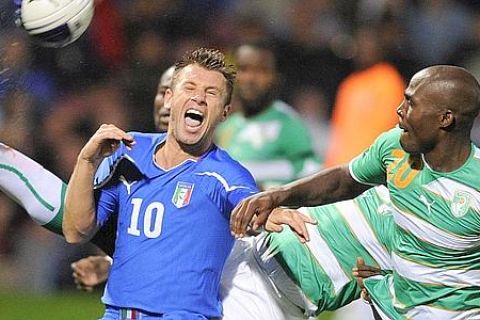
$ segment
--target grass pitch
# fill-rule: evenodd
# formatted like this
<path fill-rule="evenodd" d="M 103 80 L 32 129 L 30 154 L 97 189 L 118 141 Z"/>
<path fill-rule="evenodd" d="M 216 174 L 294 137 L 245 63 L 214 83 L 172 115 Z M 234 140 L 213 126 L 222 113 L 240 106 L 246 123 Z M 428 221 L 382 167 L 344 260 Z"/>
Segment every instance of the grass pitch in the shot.
<path fill-rule="evenodd" d="M 0 292 L 0 319 L 17 320 L 92 320 L 99 319 L 103 314 L 104 308 L 100 300 L 101 292 L 88 293 L 77 291 L 67 291 L 52 295 L 34 295 L 12 292 Z M 330 320 L 331 314 L 327 313 L 317 318 L 320 320 Z"/>

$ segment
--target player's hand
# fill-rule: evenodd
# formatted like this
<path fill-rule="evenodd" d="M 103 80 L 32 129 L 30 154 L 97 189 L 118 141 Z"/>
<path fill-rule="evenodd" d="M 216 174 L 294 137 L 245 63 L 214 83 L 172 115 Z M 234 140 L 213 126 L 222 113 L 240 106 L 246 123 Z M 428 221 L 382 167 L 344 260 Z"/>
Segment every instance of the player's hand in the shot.
<path fill-rule="evenodd" d="M 283 228 L 282 224 L 286 224 L 290 226 L 301 242 L 304 243 L 310 240 L 309 235 L 307 229 L 306 223 L 313 224 L 317 223 L 314 219 L 309 216 L 302 213 L 294 209 L 282 208 L 275 208 L 269 216 L 265 225 L 265 230 L 272 232 L 281 232 Z"/>
<path fill-rule="evenodd" d="M 99 163 L 103 158 L 108 156 L 117 150 L 122 141 L 130 149 L 135 143 L 132 136 L 128 134 L 114 125 L 110 124 L 102 124 L 100 127 L 89 140 L 82 149 L 79 155 L 79 158 L 88 162 L 95 163 Z"/>
<path fill-rule="evenodd" d="M 92 256 L 85 258 L 81 259 L 71 264 L 71 267 L 73 271 L 73 275 L 74 281 L 78 289 L 88 291 L 92 291 L 94 287 L 106 281 L 107 280 L 111 264 L 109 259 L 105 256 Z"/>
<path fill-rule="evenodd" d="M 245 236 L 248 227 L 251 227 L 254 231 L 265 224 L 268 217 L 274 208 L 279 206 L 275 203 L 274 193 L 271 191 L 264 191 L 247 198 L 237 205 L 233 211 L 230 220 L 230 226 L 231 232 L 235 237 L 240 238 Z"/>
<path fill-rule="evenodd" d="M 379 268 L 366 265 L 363 258 L 359 257 L 357 259 L 356 266 L 352 270 L 353 275 L 356 279 L 357 283 L 361 290 L 361 297 L 370 304 L 371 300 L 365 287 L 363 280 L 369 277 L 381 274 L 381 269 Z"/>

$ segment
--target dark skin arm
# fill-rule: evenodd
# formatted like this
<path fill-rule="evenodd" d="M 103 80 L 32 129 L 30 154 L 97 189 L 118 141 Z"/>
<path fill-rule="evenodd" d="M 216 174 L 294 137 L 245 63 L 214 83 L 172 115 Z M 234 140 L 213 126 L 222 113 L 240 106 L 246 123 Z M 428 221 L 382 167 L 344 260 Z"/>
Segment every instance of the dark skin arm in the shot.
<path fill-rule="evenodd" d="M 353 198 L 371 187 L 359 183 L 351 177 L 347 165 L 324 170 L 312 176 L 300 179 L 289 184 L 262 192 L 245 199 L 234 209 L 231 217 L 230 226 L 232 233 L 237 237 L 243 237 L 246 233 L 247 227 L 252 223 L 252 219 L 255 219 L 252 227 L 255 231 L 259 226 L 263 226 L 273 209 L 280 206 L 294 207 L 307 206 L 316 206 Z"/>

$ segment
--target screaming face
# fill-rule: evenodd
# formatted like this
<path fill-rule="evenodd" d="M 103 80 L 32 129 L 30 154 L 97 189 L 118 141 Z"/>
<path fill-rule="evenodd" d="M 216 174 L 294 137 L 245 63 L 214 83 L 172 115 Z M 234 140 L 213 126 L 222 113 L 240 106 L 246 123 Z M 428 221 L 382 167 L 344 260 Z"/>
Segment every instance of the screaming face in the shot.
<path fill-rule="evenodd" d="M 191 64 L 180 70 L 173 81 L 172 88 L 167 90 L 165 96 L 165 106 L 171 110 L 171 118 L 169 130 L 169 134 L 173 137 L 181 148 L 191 154 L 200 154 L 209 149 L 212 143 L 214 130 L 219 122 L 223 121 L 226 117 L 229 106 L 224 104 L 227 98 L 227 90 L 226 81 L 224 77 L 220 72 L 208 70 L 196 64 Z"/>

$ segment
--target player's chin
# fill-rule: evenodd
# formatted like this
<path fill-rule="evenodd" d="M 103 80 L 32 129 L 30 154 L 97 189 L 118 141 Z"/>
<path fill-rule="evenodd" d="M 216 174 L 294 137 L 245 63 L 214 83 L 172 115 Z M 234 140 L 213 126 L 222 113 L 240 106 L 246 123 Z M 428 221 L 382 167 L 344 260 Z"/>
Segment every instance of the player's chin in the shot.
<path fill-rule="evenodd" d="M 198 146 L 202 145 L 208 141 L 208 132 L 205 127 L 197 130 L 191 131 L 190 131 L 185 130 L 181 136 L 181 140 L 182 144 L 194 147 L 194 146 Z"/>
<path fill-rule="evenodd" d="M 400 139 L 400 143 L 404 151 L 410 154 L 418 154 L 420 151 L 418 145 L 407 132 L 403 132 L 401 135 Z"/>

